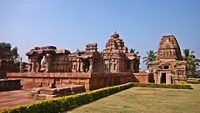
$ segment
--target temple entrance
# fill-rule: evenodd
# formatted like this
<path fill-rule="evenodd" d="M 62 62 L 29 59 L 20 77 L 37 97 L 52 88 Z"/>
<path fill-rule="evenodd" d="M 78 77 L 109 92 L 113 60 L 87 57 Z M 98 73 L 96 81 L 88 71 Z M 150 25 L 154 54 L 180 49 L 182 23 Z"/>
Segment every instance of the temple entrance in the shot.
<path fill-rule="evenodd" d="M 85 60 L 82 60 L 83 65 L 82 69 L 83 67 L 82 71 L 84 72 L 88 72 L 89 70 L 90 63 L 88 59 L 83 59 Z"/>
<path fill-rule="evenodd" d="M 166 83 L 166 73 L 162 73 L 160 83 Z"/>

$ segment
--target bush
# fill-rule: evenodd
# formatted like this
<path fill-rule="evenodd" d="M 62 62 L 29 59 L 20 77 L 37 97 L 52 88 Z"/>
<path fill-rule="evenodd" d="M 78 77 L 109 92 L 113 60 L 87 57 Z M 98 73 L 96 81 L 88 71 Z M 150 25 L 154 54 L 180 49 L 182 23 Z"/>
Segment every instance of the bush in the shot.
<path fill-rule="evenodd" d="M 200 79 L 198 78 L 188 78 L 188 80 L 186 82 L 190 84 L 200 84 Z"/>
<path fill-rule="evenodd" d="M 187 81 L 188 84 L 200 84 L 200 81 Z"/>
<path fill-rule="evenodd" d="M 191 85 L 182 84 L 184 85 L 176 84 L 161 84 L 147 83 L 133 83 L 133 87 L 145 87 L 160 88 L 167 88 L 182 89 L 192 89 Z"/>

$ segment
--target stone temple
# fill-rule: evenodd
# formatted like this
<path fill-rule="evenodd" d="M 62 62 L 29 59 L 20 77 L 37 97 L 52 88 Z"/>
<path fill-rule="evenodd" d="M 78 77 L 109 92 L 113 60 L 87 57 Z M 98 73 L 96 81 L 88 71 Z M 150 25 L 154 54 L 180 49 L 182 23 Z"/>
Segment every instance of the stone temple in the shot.
<path fill-rule="evenodd" d="M 29 62 L 27 67 L 29 68 L 25 69 L 21 69 L 24 71 L 31 72 L 85 72 L 101 72 L 108 73 L 129 72 L 139 72 L 139 66 L 140 58 L 137 54 L 129 52 L 127 46 L 126 48 L 123 41 L 120 37 L 118 33 L 114 32 L 106 44 L 106 46 L 103 52 L 99 52 L 96 43 L 91 43 L 86 45 L 85 51 L 82 51 L 78 50 L 74 53 L 70 53 L 70 51 L 63 49 L 58 49 L 54 46 L 36 47 L 32 49 L 26 54 L 28 57 Z"/>
<path fill-rule="evenodd" d="M 0 54 L 0 77 L 6 78 L 10 79 L 7 81 L 17 80 L 19 88 L 25 89 L 36 88 L 36 90 L 33 90 L 33 95 L 36 95 L 37 98 L 49 97 L 53 97 L 68 94 L 68 93 L 72 94 L 85 91 L 90 91 L 92 90 L 109 86 L 117 85 L 129 82 L 134 82 L 147 83 L 151 82 L 160 83 L 177 83 L 182 80 L 186 80 L 186 62 L 182 60 L 180 48 L 176 39 L 173 35 L 169 35 L 163 36 L 159 44 L 156 61 L 148 62 L 149 73 L 139 72 L 140 57 L 138 54 L 130 52 L 128 48 L 126 47 L 124 42 L 118 33 L 113 32 L 106 43 L 105 47 L 102 51 L 98 51 L 98 47 L 97 43 L 92 43 L 86 44 L 85 50 L 81 50 L 77 49 L 75 52 L 71 52 L 65 49 L 60 49 L 54 46 L 35 47 L 26 53 L 28 58 L 28 62 L 19 62 L 17 70 L 10 70 L 11 67 L 13 69 L 9 62 L 13 62 L 13 60 L 10 61 L 10 48 L 0 48 L 1 53 Z M 6 64 L 8 68 L 4 69 Z M 0 83 L 6 84 L 2 82 Z"/>
<path fill-rule="evenodd" d="M 35 47 L 25 54 L 28 56 L 28 62 L 26 63 L 24 62 L 20 64 L 20 72 L 8 73 L 7 76 L 10 79 L 20 79 L 24 89 L 28 88 L 43 87 L 49 86 L 53 87 L 57 86 L 76 85 L 80 85 L 84 86 L 85 90 L 88 91 L 108 86 L 111 86 L 125 83 L 133 81 L 138 82 L 149 82 L 151 79 L 147 73 L 139 73 L 140 56 L 135 53 L 131 53 L 127 47 L 125 46 L 124 42 L 121 38 L 117 32 L 113 32 L 109 38 L 102 52 L 98 51 L 97 43 L 92 43 L 86 44 L 85 50 L 78 50 L 74 52 L 70 52 L 69 50 L 64 49 L 60 49 L 54 46 Z"/>
<path fill-rule="evenodd" d="M 180 48 L 178 43 L 174 35 L 165 35 L 167 36 L 163 36 L 159 44 L 158 48 L 156 61 L 151 61 L 153 62 L 148 63 L 148 65 L 150 73 L 153 73 L 155 83 L 165 83 L 169 84 L 173 83 L 177 83 L 182 80 L 186 80 L 186 61 L 183 61 Z"/>

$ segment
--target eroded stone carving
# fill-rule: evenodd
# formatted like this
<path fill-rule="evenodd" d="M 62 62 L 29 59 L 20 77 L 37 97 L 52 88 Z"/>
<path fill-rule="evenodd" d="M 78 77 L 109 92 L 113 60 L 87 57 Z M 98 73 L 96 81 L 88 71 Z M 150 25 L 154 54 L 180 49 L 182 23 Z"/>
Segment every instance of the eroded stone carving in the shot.
<path fill-rule="evenodd" d="M 67 50 L 63 49 L 57 49 L 56 47 L 52 46 L 46 46 L 44 47 L 36 47 L 30 51 L 26 54 L 28 56 L 29 62 L 29 72 L 69 72 L 70 70 L 70 66 L 68 58 L 68 54 L 70 54 L 71 53 Z"/>

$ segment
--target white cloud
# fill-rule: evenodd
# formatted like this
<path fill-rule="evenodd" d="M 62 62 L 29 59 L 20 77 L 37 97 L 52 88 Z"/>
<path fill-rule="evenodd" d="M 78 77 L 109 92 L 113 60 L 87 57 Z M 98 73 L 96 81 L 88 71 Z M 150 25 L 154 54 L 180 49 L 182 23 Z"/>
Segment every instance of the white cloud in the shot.
<path fill-rule="evenodd" d="M 29 3 L 23 5 L 19 8 L 22 9 L 26 9 L 31 7 L 31 4 L 27 4 Z"/>
<path fill-rule="evenodd" d="M 36 9 L 40 7 L 40 2 L 37 0 L 29 0 L 27 1 L 23 1 L 21 7 L 20 5 L 20 9 L 24 10 L 27 9 Z"/>

